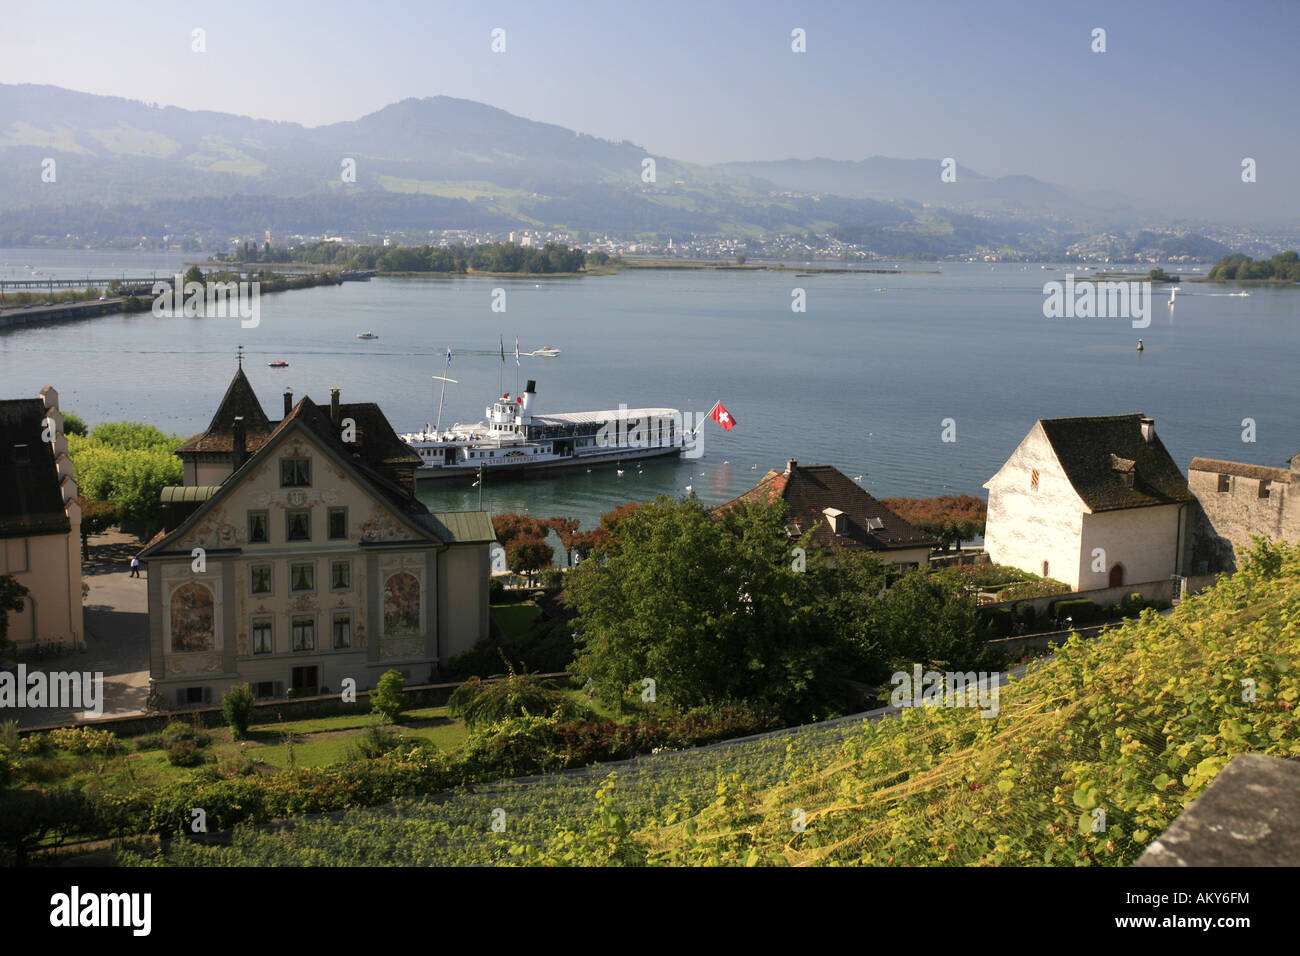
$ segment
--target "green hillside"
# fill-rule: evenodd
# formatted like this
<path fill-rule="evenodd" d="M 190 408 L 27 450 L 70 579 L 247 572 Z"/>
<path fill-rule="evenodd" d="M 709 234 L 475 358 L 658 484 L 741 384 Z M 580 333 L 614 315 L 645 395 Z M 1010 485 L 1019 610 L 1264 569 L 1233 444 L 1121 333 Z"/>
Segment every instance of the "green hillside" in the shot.
<path fill-rule="evenodd" d="M 1263 545 L 1235 575 L 1162 617 L 1152 612 L 1094 641 L 1073 641 L 1022 680 L 1002 689 L 998 717 L 984 720 L 975 709 L 920 709 L 877 723 L 841 722 L 675 754 L 653 756 L 619 766 L 498 783 L 447 795 L 297 822 L 288 830 L 237 828 L 231 847 L 205 847 L 178 841 L 160 862 L 184 865 L 289 865 L 525 863 L 572 865 L 613 863 L 699 865 L 929 865 L 933 864 L 1128 865 L 1237 752 L 1300 756 L 1296 708 L 1300 701 L 1300 548 Z M 504 830 L 489 828 L 498 809 Z"/>

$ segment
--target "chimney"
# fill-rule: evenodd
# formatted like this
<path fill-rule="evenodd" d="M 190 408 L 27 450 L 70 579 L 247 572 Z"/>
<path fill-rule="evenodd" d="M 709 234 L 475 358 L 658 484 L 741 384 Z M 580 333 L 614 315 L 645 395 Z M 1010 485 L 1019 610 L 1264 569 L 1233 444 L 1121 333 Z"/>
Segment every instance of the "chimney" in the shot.
<path fill-rule="evenodd" d="M 1140 419 L 1140 425 L 1143 439 L 1148 444 L 1153 443 L 1155 436 L 1154 423 L 1154 419 L 1146 417 Z"/>
<path fill-rule="evenodd" d="M 293 408 L 293 394 L 291 390 L 286 390 L 284 393 L 283 412 L 285 419 L 289 416 Z"/>
<path fill-rule="evenodd" d="M 232 463 L 235 470 L 239 469 L 247 459 L 246 428 L 243 416 L 236 416 L 233 421 L 232 428 Z"/>
<path fill-rule="evenodd" d="M 797 466 L 797 460 L 792 458 L 787 460 L 786 474 L 793 474 Z"/>
<path fill-rule="evenodd" d="M 336 427 L 340 422 L 340 387 L 330 387 L 330 414 L 331 420 Z"/>

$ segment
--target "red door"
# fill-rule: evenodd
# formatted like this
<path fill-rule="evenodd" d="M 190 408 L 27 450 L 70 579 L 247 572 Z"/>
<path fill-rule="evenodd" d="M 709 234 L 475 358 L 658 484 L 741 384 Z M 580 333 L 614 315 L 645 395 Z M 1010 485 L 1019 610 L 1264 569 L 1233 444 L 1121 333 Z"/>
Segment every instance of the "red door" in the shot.
<path fill-rule="evenodd" d="M 1122 564 L 1117 563 L 1110 569 L 1109 576 L 1109 586 L 1114 587 L 1122 586 L 1124 583 L 1124 569 Z"/>

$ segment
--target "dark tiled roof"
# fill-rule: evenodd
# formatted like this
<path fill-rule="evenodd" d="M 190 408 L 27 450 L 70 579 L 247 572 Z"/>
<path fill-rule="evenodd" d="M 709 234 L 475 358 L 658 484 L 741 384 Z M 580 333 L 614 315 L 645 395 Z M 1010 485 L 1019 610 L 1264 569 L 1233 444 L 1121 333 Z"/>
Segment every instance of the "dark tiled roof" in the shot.
<path fill-rule="evenodd" d="M 177 526 L 159 534 L 142 553 L 151 553 L 193 521 L 262 460 L 262 455 L 272 453 L 275 442 L 296 426 L 301 426 L 348 465 L 357 476 L 426 537 L 451 543 L 455 538 L 408 489 L 412 486 L 402 480 L 420 463 L 419 457 L 398 438 L 385 417 L 373 402 L 340 406 L 340 419 L 351 417 L 356 421 L 356 443 L 344 443 L 341 429 L 332 422 L 328 407 L 319 406 L 306 396 L 272 430 L 257 452 L 250 455 L 243 465 L 227 477 L 218 491 L 203 502 Z"/>
<path fill-rule="evenodd" d="M 1148 444 L 1141 433 L 1141 413 L 1115 416 L 1044 419 L 1040 423 L 1070 482 L 1088 507 L 1095 512 L 1192 501 L 1186 480 L 1156 434 Z M 1135 470 L 1131 487 L 1124 473 L 1129 462 Z"/>
<path fill-rule="evenodd" d="M 52 445 L 42 441 L 43 423 L 46 416 L 45 405 L 41 399 L 0 400 L 0 538 L 70 532 L 70 522 L 65 510 L 60 478 L 56 466 Z M 16 445 L 26 445 L 24 463 L 15 452 Z"/>
<path fill-rule="evenodd" d="M 1289 469 L 1278 468 L 1197 457 L 1190 462 L 1189 470 L 1232 475 L 1270 481 L 1291 483 L 1293 472 Z"/>
<path fill-rule="evenodd" d="M 802 533 L 819 524 L 812 537 L 818 546 L 877 551 L 939 547 L 940 541 L 906 522 L 833 466 L 796 466 L 791 473 L 770 470 L 754 488 L 716 509 L 720 511 L 741 503 L 767 504 L 780 498 L 786 502 L 792 532 Z M 824 513 L 825 508 L 839 509 L 846 517 L 846 532 L 838 535 L 834 534 Z M 868 527 L 878 522 L 882 527 Z"/>
<path fill-rule="evenodd" d="M 270 436 L 272 427 L 241 367 L 236 373 L 206 431 L 192 437 L 177 449 L 177 453 L 183 456 L 187 453 L 230 453 L 233 449 L 233 436 L 232 427 L 235 417 L 242 416 L 245 424 L 246 438 L 246 450 L 251 453 L 261 447 Z"/>
<path fill-rule="evenodd" d="M 409 516 L 429 515 L 427 509 L 408 489 L 406 479 L 413 480 L 413 471 L 420 463 L 420 457 L 398 437 L 377 405 L 370 403 L 340 404 L 340 419 L 352 418 L 356 425 L 356 442 L 343 442 L 341 428 L 332 422 L 328 406 L 319 406 L 308 397 L 303 397 L 285 419 L 276 425 L 271 434 L 272 439 L 294 422 L 299 422 L 321 441 L 347 460 L 381 492 L 396 509 Z"/>

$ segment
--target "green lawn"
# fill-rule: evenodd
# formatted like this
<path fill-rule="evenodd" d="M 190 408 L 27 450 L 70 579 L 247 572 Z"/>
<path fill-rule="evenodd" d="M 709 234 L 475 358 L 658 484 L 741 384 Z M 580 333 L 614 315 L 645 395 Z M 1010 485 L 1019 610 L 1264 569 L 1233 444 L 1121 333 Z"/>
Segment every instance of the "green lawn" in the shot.
<path fill-rule="evenodd" d="M 207 729 L 212 740 L 203 753 L 221 763 L 245 756 L 278 768 L 288 767 L 288 748 L 283 735 L 294 733 L 293 756 L 296 767 L 322 766 L 345 759 L 359 735 L 379 720 L 371 714 L 349 714 L 280 723 L 267 723 L 250 726 L 247 740 L 235 741 L 227 727 Z M 109 758 L 70 754 L 60 751 L 24 761 L 24 773 L 32 782 L 80 785 L 94 779 L 108 787 L 145 785 L 160 786 L 185 778 L 192 770 L 169 764 L 164 749 L 136 751 L 134 739 L 123 739 L 122 754 Z M 420 708 L 408 712 L 394 729 L 407 736 L 431 740 L 439 749 L 452 750 L 469 737 L 463 721 L 450 716 L 445 706 Z"/>

